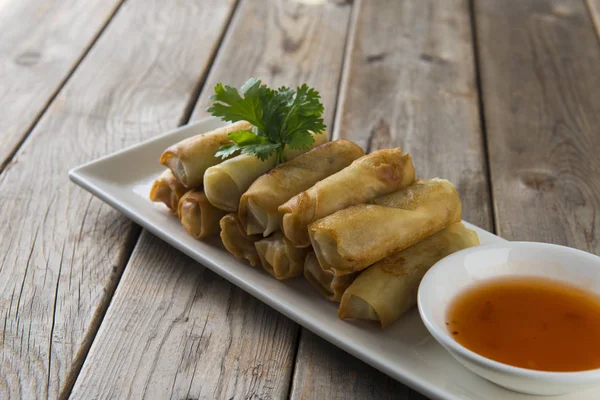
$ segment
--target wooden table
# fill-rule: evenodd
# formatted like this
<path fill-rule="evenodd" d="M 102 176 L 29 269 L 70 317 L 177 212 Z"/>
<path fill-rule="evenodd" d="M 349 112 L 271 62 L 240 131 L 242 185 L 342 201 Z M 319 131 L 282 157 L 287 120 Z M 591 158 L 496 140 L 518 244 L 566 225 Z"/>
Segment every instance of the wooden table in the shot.
<path fill-rule="evenodd" d="M 0 399 L 72 397 L 76 399 L 116 398 L 199 399 L 348 399 L 421 398 L 416 393 L 315 336 L 175 250 L 68 181 L 67 169 L 206 116 L 209 93 L 218 81 L 239 85 L 252 75 L 275 85 L 309 83 L 321 92 L 326 109 L 326 121 L 333 138 L 348 137 L 369 150 L 400 145 L 413 156 L 420 176 L 452 179 L 462 195 L 465 219 L 508 239 L 548 241 L 600 254 L 600 14 L 600 0 L 388 0 L 325 1 L 229 0 L 5 0 L 0 3 L 0 199 Z"/>

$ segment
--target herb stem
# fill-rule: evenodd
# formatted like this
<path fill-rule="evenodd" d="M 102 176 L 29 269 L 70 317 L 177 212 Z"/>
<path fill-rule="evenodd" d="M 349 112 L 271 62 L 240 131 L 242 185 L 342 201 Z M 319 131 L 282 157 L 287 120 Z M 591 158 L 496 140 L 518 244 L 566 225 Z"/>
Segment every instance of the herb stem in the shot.
<path fill-rule="evenodd" d="M 284 146 L 280 146 L 276 151 L 276 164 L 274 165 L 278 165 L 284 162 L 285 162 Z"/>

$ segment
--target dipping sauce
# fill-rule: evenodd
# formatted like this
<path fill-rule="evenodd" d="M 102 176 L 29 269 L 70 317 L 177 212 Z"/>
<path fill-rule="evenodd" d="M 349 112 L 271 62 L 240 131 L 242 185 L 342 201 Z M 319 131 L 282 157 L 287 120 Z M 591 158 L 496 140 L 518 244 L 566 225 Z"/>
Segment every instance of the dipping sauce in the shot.
<path fill-rule="evenodd" d="M 455 297 L 449 307 L 446 317 L 447 328 L 457 342 L 470 350 L 490 359 L 517 367 L 544 371 L 567 372 L 600 368 L 600 296 L 571 285 L 545 278 L 533 277 L 504 277 L 489 280 L 467 289 Z"/>

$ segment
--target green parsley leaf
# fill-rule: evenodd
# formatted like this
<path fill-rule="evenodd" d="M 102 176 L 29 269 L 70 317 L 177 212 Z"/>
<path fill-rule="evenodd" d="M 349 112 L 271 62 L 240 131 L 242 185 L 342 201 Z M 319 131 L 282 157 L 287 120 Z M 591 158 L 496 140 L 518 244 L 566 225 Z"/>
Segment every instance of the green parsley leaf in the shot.
<path fill-rule="evenodd" d="M 233 141 L 239 145 L 254 144 L 259 143 L 258 140 L 260 140 L 260 143 L 268 142 L 267 138 L 263 136 L 258 136 L 254 133 L 250 131 L 241 131 L 233 132 L 228 135 L 229 140 Z"/>
<path fill-rule="evenodd" d="M 313 134 L 322 134 L 326 127 L 323 121 L 322 114 L 324 109 L 318 92 L 304 84 L 295 90 L 285 87 L 273 90 L 262 84 L 260 80 L 251 77 L 239 90 L 220 83 L 216 85 L 214 95 L 210 97 L 214 103 L 207 109 L 211 114 L 227 121 L 234 122 L 244 120 L 250 122 L 253 126 L 252 132 L 248 131 L 242 131 L 229 134 L 229 139 L 234 143 L 221 146 L 217 155 L 226 158 L 239 151 L 243 154 L 249 154 L 254 155 L 264 161 L 275 153 L 277 163 L 285 161 L 284 150 L 287 145 L 292 149 L 308 149 L 314 142 Z"/>
<path fill-rule="evenodd" d="M 207 109 L 211 114 L 218 117 L 226 121 L 235 122 L 243 120 L 247 121 L 261 130 L 265 129 L 263 121 L 262 110 L 263 97 L 266 96 L 265 86 L 261 86 L 261 80 L 251 79 L 242 87 L 242 93 L 245 97 L 241 97 L 237 89 L 229 86 L 225 86 L 220 83 L 216 85 L 214 94 L 210 98 L 215 102 Z"/>
<path fill-rule="evenodd" d="M 321 116 L 323 112 L 324 108 L 320 101 L 320 96 L 318 92 L 304 84 L 297 91 L 296 96 L 288 114 L 284 128 L 288 137 L 292 137 L 298 133 L 310 130 L 317 133 L 321 133 L 325 129 L 325 125 Z"/>
<path fill-rule="evenodd" d="M 227 159 L 228 158 L 238 151 L 242 150 L 241 149 L 236 143 L 231 143 L 233 144 L 227 144 L 220 146 L 219 150 L 216 152 L 215 156 L 223 159 Z"/>
<path fill-rule="evenodd" d="M 279 149 L 281 145 L 268 142 L 264 143 L 260 143 L 247 145 L 242 148 L 242 154 L 254 155 L 262 161 L 266 160 L 270 157 Z"/>
<path fill-rule="evenodd" d="M 313 135 L 293 135 L 288 144 L 289 148 L 293 150 L 306 150 L 310 148 L 314 143 L 314 139 Z"/>

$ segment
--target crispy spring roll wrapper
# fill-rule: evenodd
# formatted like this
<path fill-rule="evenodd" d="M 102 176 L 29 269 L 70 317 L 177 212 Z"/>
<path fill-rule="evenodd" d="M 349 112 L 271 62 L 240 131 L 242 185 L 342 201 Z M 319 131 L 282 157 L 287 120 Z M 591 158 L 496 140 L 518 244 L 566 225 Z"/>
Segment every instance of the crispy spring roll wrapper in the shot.
<path fill-rule="evenodd" d="M 295 248 L 285 236 L 279 231 L 268 237 L 260 240 L 255 243 L 260 259 L 265 270 L 274 277 L 279 280 L 284 280 L 302 275 L 305 259 L 307 254 L 311 248 Z"/>
<path fill-rule="evenodd" d="M 279 207 L 279 211 L 283 214 L 282 229 L 287 238 L 298 247 L 310 246 L 308 225 L 312 222 L 353 205 L 367 202 L 379 196 L 394 192 L 413 183 L 415 178 L 415 172 L 410 154 L 403 154 L 400 148 L 380 150 L 364 156 L 356 160 L 349 166 L 317 183 L 307 190 L 298 194 Z"/>
<path fill-rule="evenodd" d="M 326 271 L 322 269 L 314 252 L 310 252 L 306 257 L 304 268 L 304 276 L 319 292 L 329 300 L 339 302 L 344 292 L 352 283 L 358 275 L 358 273 L 349 274 L 337 277 L 330 271 Z"/>
<path fill-rule="evenodd" d="M 196 239 L 201 239 L 219 233 L 220 229 L 220 219 L 225 216 L 225 212 L 211 205 L 208 201 L 204 193 L 200 190 L 191 190 L 181 197 L 178 207 L 178 215 L 181 222 L 186 231 Z"/>
<path fill-rule="evenodd" d="M 252 129 L 252 125 L 244 121 L 240 121 L 217 129 L 213 131 L 191 137 L 183 140 L 171 146 L 164 151 L 160 158 L 160 162 L 171 170 L 176 177 L 188 188 L 196 188 L 202 185 L 205 171 L 210 167 L 223 161 L 223 159 L 214 157 L 220 146 L 229 143 L 228 134 L 234 132 Z"/>
<path fill-rule="evenodd" d="M 365 152 L 356 144 L 347 140 L 335 140 L 321 145 L 287 162 L 280 165 L 258 178 L 241 197 L 239 206 L 238 215 L 248 234 L 262 234 L 266 236 L 281 229 L 282 215 L 277 208 L 295 195 L 311 187 L 316 183 L 348 166 L 355 160 L 363 156 Z"/>
<path fill-rule="evenodd" d="M 171 171 L 167 169 L 155 180 L 152 186 L 149 197 L 151 201 L 164 203 L 172 212 L 177 212 L 179 200 L 185 194 L 188 189 L 173 175 Z"/>
<path fill-rule="evenodd" d="M 207 169 L 204 178 L 204 190 L 210 202 L 215 206 L 226 211 L 232 212 L 237 211 L 242 194 L 247 191 L 251 184 L 258 178 L 274 167 L 276 161 L 275 154 L 263 162 L 254 155 L 246 155 L 242 154 Z M 291 160 L 309 150 L 295 150 L 285 149 L 286 159 Z M 326 134 L 322 133 L 314 136 L 315 141 L 312 148 L 325 143 L 328 139 Z"/>
<path fill-rule="evenodd" d="M 402 251 L 395 253 L 372 265 L 359 275 L 343 294 L 339 310 L 339 317 L 343 319 L 348 318 L 379 321 L 381 327 L 385 327 L 398 319 L 417 303 L 417 295 L 418 287 L 425 273 L 437 262 L 443 258 L 459 250 L 478 245 L 479 241 L 476 233 L 468 229 L 461 223 L 456 223 Z"/>
<path fill-rule="evenodd" d="M 246 259 L 252 266 L 256 266 L 260 260 L 259 256 L 254 244 L 258 240 L 262 238 L 258 235 L 247 235 L 240 223 L 236 213 L 231 213 L 224 216 L 220 221 L 220 225 L 221 231 L 220 236 L 225 247 L 228 251 L 238 259 Z"/>
<path fill-rule="evenodd" d="M 376 199 L 377 204 L 363 204 L 347 208 L 315 222 L 309 226 L 310 237 L 313 247 L 321 266 L 339 276 L 359 271 L 391 254 L 404 249 L 438 232 L 447 226 L 461 220 L 461 205 L 459 197 L 453 185 L 445 180 L 436 179 L 425 181 L 418 181 L 409 187 L 390 195 Z"/>

